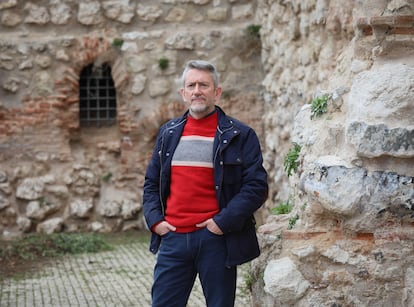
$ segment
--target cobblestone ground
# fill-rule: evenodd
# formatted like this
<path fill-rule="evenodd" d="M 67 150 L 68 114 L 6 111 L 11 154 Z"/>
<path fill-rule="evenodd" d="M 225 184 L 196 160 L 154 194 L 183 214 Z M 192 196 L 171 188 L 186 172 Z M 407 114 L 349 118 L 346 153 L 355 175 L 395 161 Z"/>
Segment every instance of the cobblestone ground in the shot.
<path fill-rule="evenodd" d="M 0 306 L 33 307 L 60 306 L 64 307 L 73 306 L 150 306 L 150 292 L 152 281 L 152 274 L 155 258 L 147 249 L 147 243 L 135 243 L 118 246 L 114 251 L 67 257 L 56 261 L 36 272 L 13 278 L 5 279 L 0 282 Z M 251 306 L 249 294 L 244 285 L 244 278 L 249 265 L 239 266 L 236 307 Z M 206 306 L 199 282 L 197 281 L 190 297 L 188 307 L 195 307 Z"/>

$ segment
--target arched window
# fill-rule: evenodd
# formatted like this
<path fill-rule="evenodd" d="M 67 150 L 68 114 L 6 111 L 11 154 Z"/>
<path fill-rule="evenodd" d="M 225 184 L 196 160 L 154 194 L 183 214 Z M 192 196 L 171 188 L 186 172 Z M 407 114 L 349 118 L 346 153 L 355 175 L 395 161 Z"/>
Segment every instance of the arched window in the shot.
<path fill-rule="evenodd" d="M 85 67 L 81 72 L 79 86 L 80 84 L 79 95 L 79 118 L 81 126 L 94 126 L 98 127 L 103 126 L 108 126 L 116 124 L 117 109 L 116 96 L 116 92 L 111 74 L 111 69 L 109 65 L 103 64 L 101 67 L 97 67 L 92 64 Z"/>

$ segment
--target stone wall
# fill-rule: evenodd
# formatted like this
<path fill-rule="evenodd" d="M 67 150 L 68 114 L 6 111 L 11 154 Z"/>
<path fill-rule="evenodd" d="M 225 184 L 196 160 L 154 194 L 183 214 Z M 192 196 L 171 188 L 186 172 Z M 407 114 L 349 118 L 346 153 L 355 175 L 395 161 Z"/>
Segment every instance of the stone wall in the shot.
<path fill-rule="evenodd" d="M 15 0 L 0 2 L 0 230 L 4 239 L 29 231 L 48 232 L 63 231 L 113 231 L 144 227 L 141 214 L 141 196 L 144 172 L 158 127 L 168 119 L 184 111 L 178 93 L 182 68 L 189 58 L 200 58 L 215 61 L 225 90 L 221 103 L 225 110 L 252 125 L 262 139 L 266 167 L 269 172 L 270 198 L 260 212 L 258 232 L 263 254 L 252 263 L 251 282 L 254 306 L 410 306 L 414 304 L 414 203 L 413 86 L 414 76 L 413 45 L 414 3 L 402 0 L 335 1 L 319 0 L 227 0 L 94 1 L 44 0 L 21 3 Z M 117 95 L 117 122 L 116 126 L 88 128 L 79 126 L 79 74 L 89 63 L 98 67 L 104 63 L 110 64 Z M 284 169 L 284 159 L 294 142 L 301 146 L 298 168 L 289 177 Z M 315 115 L 310 102 L 324 94 L 327 98 L 327 113 Z M 294 204 L 290 214 L 274 215 L 271 210 L 281 202 Z M 260 40 L 246 31 L 247 26 L 261 23 Z M 169 60 L 168 69 L 161 69 L 157 62 L 163 57 Z"/>
<path fill-rule="evenodd" d="M 271 171 L 271 184 L 281 188 L 273 188 L 273 201 L 267 205 L 277 206 L 278 201 L 292 204 L 294 209 L 289 214 L 270 215 L 258 230 L 263 254 L 253 262 L 252 283 L 254 306 L 414 306 L 414 103 L 414 76 L 413 37 L 414 3 L 410 1 L 275 1 L 259 1 L 259 18 L 264 21 L 262 27 L 265 96 L 266 100 L 266 160 Z M 294 142 L 300 146 L 297 170 L 288 177 L 283 167 L 284 158 Z M 324 95 L 327 99 L 327 113 L 317 114 L 310 101 Z"/>
<path fill-rule="evenodd" d="M 259 35 L 246 30 L 257 23 L 255 16 L 257 4 L 253 1 L 239 0 L 221 1 L 213 0 L 111 1 L 84 1 L 62 0 L 25 1 L 7 0 L 0 3 L 0 176 L 0 232 L 5 239 L 30 231 L 46 232 L 67 231 L 112 231 L 144 228 L 141 199 L 144 172 L 158 128 L 166 120 L 183 112 L 184 108 L 179 93 L 181 72 L 187 60 L 199 58 L 213 61 L 218 68 L 224 92 L 221 104 L 227 112 L 251 123 L 263 137 L 261 118 L 263 103 L 260 97 L 262 75 Z M 110 66 L 116 91 L 117 109 L 116 125 L 105 127 L 82 127 L 79 123 L 79 78 L 83 68 L 91 64 L 98 68 L 105 64 Z M 162 69 L 158 63 L 161 58 L 168 59 L 168 68 Z"/>

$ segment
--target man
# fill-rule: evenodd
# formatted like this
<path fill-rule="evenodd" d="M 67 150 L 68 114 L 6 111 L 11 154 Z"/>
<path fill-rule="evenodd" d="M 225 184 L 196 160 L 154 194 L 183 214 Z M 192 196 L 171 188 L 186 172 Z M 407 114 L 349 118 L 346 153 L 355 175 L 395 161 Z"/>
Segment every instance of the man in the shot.
<path fill-rule="evenodd" d="M 150 250 L 154 253 L 158 253 L 154 273 L 154 283 L 152 289 L 152 307 L 177 306 L 186 307 L 197 273 L 201 283 L 207 306 L 218 307 L 234 306 L 237 274 L 236 266 L 254 259 L 260 253 L 255 230 L 255 222 L 253 214 L 266 200 L 268 191 L 267 174 L 262 165 L 262 156 L 259 141 L 254 130 L 237 120 L 227 116 L 222 109 L 215 105 L 222 93 L 215 67 L 209 62 L 199 60 L 188 62 L 182 76 L 181 95 L 189 110 L 181 117 L 170 121 L 162 126 L 157 137 L 155 147 L 145 177 L 143 201 L 144 213 L 148 227 L 152 232 Z"/>

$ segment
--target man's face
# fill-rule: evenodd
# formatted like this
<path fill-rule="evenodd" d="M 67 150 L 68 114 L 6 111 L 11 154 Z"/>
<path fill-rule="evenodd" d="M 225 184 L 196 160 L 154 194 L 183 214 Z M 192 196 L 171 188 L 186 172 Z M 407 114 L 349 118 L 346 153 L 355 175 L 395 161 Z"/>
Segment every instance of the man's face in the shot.
<path fill-rule="evenodd" d="M 192 69 L 187 72 L 184 86 L 181 90 L 181 94 L 184 101 L 188 105 L 190 114 L 195 118 L 203 118 L 214 110 L 215 102 L 220 98 L 222 91 L 221 87 L 214 88 L 214 82 L 210 72 L 196 69 Z"/>

